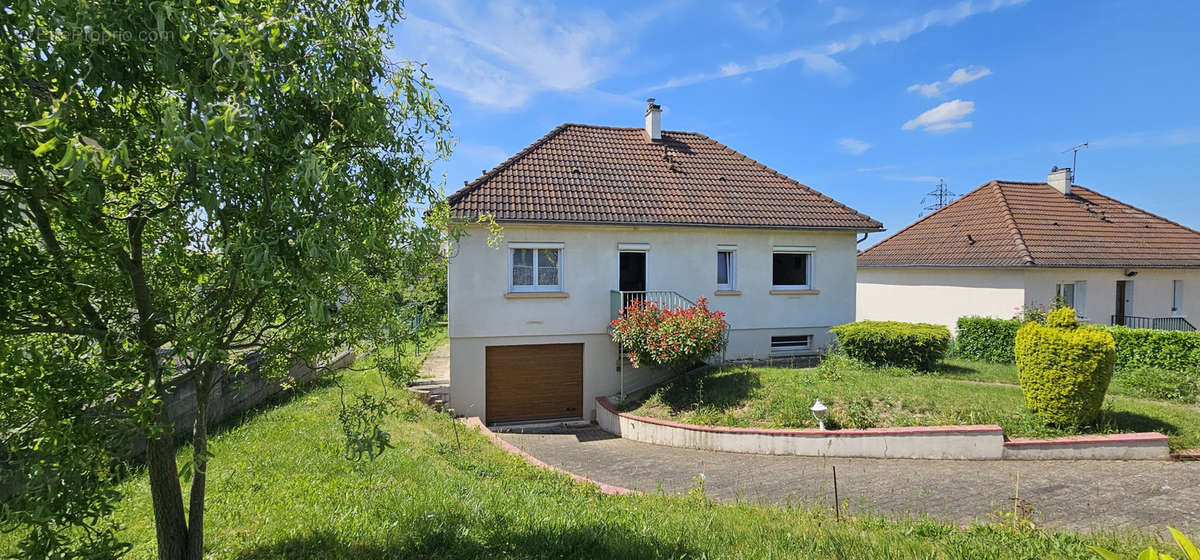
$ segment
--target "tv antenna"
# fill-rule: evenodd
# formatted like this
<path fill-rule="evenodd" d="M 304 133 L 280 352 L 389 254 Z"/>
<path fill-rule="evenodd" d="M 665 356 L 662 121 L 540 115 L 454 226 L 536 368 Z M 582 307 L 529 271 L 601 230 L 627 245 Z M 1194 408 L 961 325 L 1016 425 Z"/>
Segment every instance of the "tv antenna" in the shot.
<path fill-rule="evenodd" d="M 1075 179 L 1077 175 L 1077 154 L 1081 149 L 1085 149 L 1089 147 L 1089 143 L 1086 141 L 1060 153 L 1065 153 L 1069 151 L 1073 153 L 1073 157 L 1071 169 L 1071 183 L 1075 183 Z"/>
<path fill-rule="evenodd" d="M 949 204 L 957 195 L 949 190 L 943 179 L 939 180 L 933 191 L 931 191 L 924 196 L 921 201 L 923 211 L 918 217 L 924 216 L 926 212 L 935 212 Z"/>

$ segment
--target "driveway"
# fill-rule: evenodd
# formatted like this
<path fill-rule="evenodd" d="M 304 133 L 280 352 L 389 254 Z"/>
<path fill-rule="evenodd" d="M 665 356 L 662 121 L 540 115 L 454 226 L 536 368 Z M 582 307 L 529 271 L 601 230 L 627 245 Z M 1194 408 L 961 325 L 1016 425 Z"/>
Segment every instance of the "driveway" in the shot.
<path fill-rule="evenodd" d="M 719 500 L 792 505 L 833 504 L 832 466 L 837 468 L 839 498 L 853 511 L 868 511 L 888 516 L 925 516 L 957 524 L 990 520 L 990 514 L 1001 509 L 1010 511 L 1019 480 L 1019 495 L 1035 508 L 1034 521 L 1042 526 L 1081 532 L 1122 529 L 1164 531 L 1167 524 L 1192 535 L 1200 535 L 1200 462 L 1138 461 L 972 461 L 822 458 L 741 454 L 666 447 L 621 439 L 594 426 L 535 434 L 500 433 L 501 438 L 545 462 L 601 482 L 647 492 L 685 493 L 699 474 L 703 474 L 706 493 Z"/>

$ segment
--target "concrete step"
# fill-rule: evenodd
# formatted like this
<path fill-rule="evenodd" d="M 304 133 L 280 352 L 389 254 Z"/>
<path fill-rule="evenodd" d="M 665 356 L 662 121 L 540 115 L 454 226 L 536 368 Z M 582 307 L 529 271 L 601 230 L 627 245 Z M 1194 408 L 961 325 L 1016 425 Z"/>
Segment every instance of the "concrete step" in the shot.
<path fill-rule="evenodd" d="M 443 379 L 424 378 L 422 379 L 417 379 L 409 382 L 407 386 L 411 387 L 443 386 L 449 387 L 449 382 Z"/>
<path fill-rule="evenodd" d="M 576 429 L 590 426 L 590 423 L 578 417 L 568 418 L 498 423 L 489 426 L 492 431 L 497 432 L 526 433 L 551 433 L 562 430 Z"/>

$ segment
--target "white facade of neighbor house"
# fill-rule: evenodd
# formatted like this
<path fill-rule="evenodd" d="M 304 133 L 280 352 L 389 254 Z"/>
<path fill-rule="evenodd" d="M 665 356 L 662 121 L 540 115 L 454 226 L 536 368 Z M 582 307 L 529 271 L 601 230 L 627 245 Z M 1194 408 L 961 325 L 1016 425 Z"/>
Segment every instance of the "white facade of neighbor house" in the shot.
<path fill-rule="evenodd" d="M 1059 296 L 1078 311 L 1080 319 L 1095 324 L 1112 324 L 1114 315 L 1154 318 L 1184 317 L 1196 324 L 1200 316 L 1200 269 L 1120 268 L 1034 268 L 872 267 L 859 267 L 857 278 L 857 320 L 892 320 L 944 324 L 954 330 L 958 318 L 966 315 L 1010 319 L 1024 306 L 1047 306 Z M 1124 299 L 1118 303 L 1118 282 L 1124 282 Z M 1124 313 L 1118 313 L 1118 306 L 1124 304 Z"/>
<path fill-rule="evenodd" d="M 587 420 L 593 417 L 596 397 L 619 392 L 618 351 L 608 332 L 613 310 L 611 292 L 618 289 L 620 252 L 645 252 L 645 290 L 673 291 L 690 300 L 707 297 L 711 309 L 725 311 L 731 330 L 726 359 L 751 358 L 815 353 L 830 341 L 830 327 L 854 320 L 856 289 L 856 233 L 852 231 L 758 229 L 726 227 L 581 225 L 505 223 L 498 246 L 488 246 L 488 229 L 474 225 L 450 252 L 448 285 L 451 350 L 451 405 L 457 415 L 487 417 L 485 381 L 486 349 L 490 346 L 569 343 L 583 343 L 583 389 L 580 415 Z M 514 259 L 522 260 L 516 250 L 557 250 L 557 273 L 546 273 L 547 286 L 513 285 Z M 807 255 L 807 285 L 773 286 L 772 272 L 776 253 Z M 632 371 L 626 364 L 625 391 L 631 391 L 660 380 L 653 371 Z M 731 262 L 723 285 L 718 285 L 718 262 Z"/>

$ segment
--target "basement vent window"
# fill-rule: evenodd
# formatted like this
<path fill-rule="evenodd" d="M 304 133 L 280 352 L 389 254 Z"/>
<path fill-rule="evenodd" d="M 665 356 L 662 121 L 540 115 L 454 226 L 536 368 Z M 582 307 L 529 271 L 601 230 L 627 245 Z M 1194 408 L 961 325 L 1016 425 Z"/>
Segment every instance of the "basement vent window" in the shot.
<path fill-rule="evenodd" d="M 790 335 L 788 336 L 775 336 L 771 337 L 771 354 L 790 354 L 808 351 L 811 347 L 812 335 Z"/>

